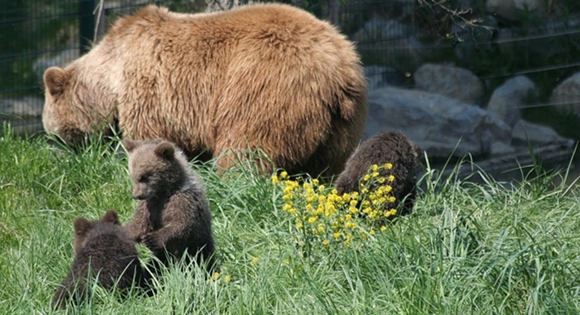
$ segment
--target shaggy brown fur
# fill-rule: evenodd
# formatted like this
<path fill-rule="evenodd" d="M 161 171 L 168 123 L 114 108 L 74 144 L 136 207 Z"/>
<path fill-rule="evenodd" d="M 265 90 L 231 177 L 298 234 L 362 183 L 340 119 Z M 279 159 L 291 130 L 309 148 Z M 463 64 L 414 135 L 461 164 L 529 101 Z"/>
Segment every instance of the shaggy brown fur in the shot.
<path fill-rule="evenodd" d="M 340 174 L 335 183 L 338 193 L 341 194 L 348 192 L 359 191 L 359 182 L 368 171 L 373 164 L 382 165 L 386 163 L 392 163 L 393 167 L 390 171 L 386 170 L 381 170 L 379 175 L 384 176 L 393 175 L 396 179 L 391 185 L 393 189 L 392 194 L 396 199 L 399 204 L 398 209 L 400 215 L 404 215 L 410 213 L 414 205 L 417 176 L 420 166 L 419 156 L 421 152 L 420 148 L 414 144 L 401 133 L 397 132 L 382 132 L 362 143 L 348 160 L 344 171 Z M 387 209 L 393 208 L 394 205 L 388 203 L 382 208 Z M 404 205 L 398 202 L 404 200 Z"/>
<path fill-rule="evenodd" d="M 304 171 L 316 176 L 326 170 L 326 175 L 339 174 L 361 137 L 367 113 L 366 84 L 359 57 L 351 43 L 331 25 L 298 8 L 280 4 L 256 4 L 236 8 L 230 11 L 202 14 L 178 14 L 151 5 L 116 21 L 107 34 L 89 53 L 62 69 L 57 67 L 48 68 L 44 74 L 45 100 L 43 122 L 46 132 L 58 134 L 71 144 L 87 134 L 105 130 L 105 124 L 114 124 L 116 119 L 124 137 L 136 139 L 164 138 L 176 144 L 191 158 L 204 151 L 211 157 L 219 157 L 232 150 L 260 148 L 275 165 L 291 172 Z M 234 162 L 226 157 L 219 159 L 219 165 L 227 169 Z"/>
<path fill-rule="evenodd" d="M 130 153 L 129 158 L 129 171 L 134 183 L 133 197 L 139 201 L 133 220 L 124 227 L 133 239 L 146 245 L 163 264 L 174 258 L 181 258 L 185 252 L 192 256 L 197 254 L 198 262 L 206 262 L 209 271 L 214 267 L 214 244 L 211 227 L 211 214 L 205 192 L 205 188 L 201 180 L 191 169 L 182 151 L 172 143 L 163 140 L 135 141 L 124 139 L 123 144 Z"/>
<path fill-rule="evenodd" d="M 96 279 L 100 285 L 109 290 L 115 286 L 119 289 L 127 289 L 134 285 L 138 287 L 146 286 L 146 274 L 142 268 L 138 259 L 138 254 L 134 242 L 120 225 L 117 213 L 113 210 L 109 210 L 100 220 L 92 221 L 79 217 L 74 222 L 75 237 L 74 242 L 75 256 L 71 270 L 53 297 L 53 307 L 58 308 L 65 308 L 69 302 L 80 302 L 88 297 L 90 284 L 89 279 Z"/>

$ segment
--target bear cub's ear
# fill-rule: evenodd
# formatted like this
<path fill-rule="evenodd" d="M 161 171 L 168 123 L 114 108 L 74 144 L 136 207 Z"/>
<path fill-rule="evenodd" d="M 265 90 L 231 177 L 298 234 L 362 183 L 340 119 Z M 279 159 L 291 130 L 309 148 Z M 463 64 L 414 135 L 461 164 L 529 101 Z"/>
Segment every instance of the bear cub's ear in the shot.
<path fill-rule="evenodd" d="M 51 96 L 57 97 L 63 93 L 66 84 L 68 79 L 67 73 L 62 69 L 58 67 L 49 67 L 45 72 L 43 78 L 45 85 L 48 89 Z"/>
<path fill-rule="evenodd" d="M 128 152 L 131 152 L 140 145 L 140 142 L 129 139 L 123 139 L 122 142 L 123 146 L 125 147 Z"/>
<path fill-rule="evenodd" d="M 103 222 L 107 222 L 112 223 L 117 225 L 121 225 L 120 224 L 117 212 L 116 211 L 111 209 L 112 210 L 108 210 L 104 216 L 102 217 L 100 221 Z"/>
<path fill-rule="evenodd" d="M 174 156 L 174 151 L 175 151 L 174 147 L 171 143 L 166 141 L 162 141 L 155 147 L 154 152 L 156 155 L 166 160 L 171 160 Z"/>
<path fill-rule="evenodd" d="M 80 217 L 74 220 L 74 227 L 75 235 L 78 237 L 83 237 L 91 228 L 91 224 L 87 219 Z"/>

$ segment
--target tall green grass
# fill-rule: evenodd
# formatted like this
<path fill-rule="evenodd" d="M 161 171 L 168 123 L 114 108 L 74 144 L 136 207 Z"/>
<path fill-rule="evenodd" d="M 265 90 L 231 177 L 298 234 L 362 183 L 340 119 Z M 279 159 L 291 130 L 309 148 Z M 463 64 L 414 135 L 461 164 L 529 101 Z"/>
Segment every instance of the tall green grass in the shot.
<path fill-rule="evenodd" d="M 217 244 L 220 276 L 213 281 L 199 271 L 170 267 L 156 284 L 157 295 L 147 298 L 134 292 L 125 298 L 95 287 L 95 297 L 82 307 L 59 313 L 92 314 L 577 314 L 580 309 L 580 236 L 578 188 L 551 184 L 551 175 L 545 174 L 514 185 L 497 182 L 483 174 L 487 181 L 482 184 L 441 178 L 436 171 L 428 167 L 413 214 L 399 219 L 385 231 L 371 238 L 363 249 L 343 248 L 314 261 L 303 258 L 295 240 L 296 231 L 291 217 L 282 210 L 282 192 L 265 176 L 259 175 L 254 165 L 247 163 L 222 176 L 215 175 L 212 163 L 199 165 L 196 170 L 205 181 L 213 215 L 214 236 Z M 51 314 L 50 301 L 58 285 L 67 273 L 73 258 L 72 240 L 73 236 L 72 222 L 77 215 L 93 219 L 99 217 L 108 209 L 117 209 L 123 222 L 130 220 L 136 203 L 131 198 L 131 184 L 128 174 L 126 157 L 119 153 L 118 140 L 104 145 L 96 142 L 77 153 L 48 143 L 45 137 L 22 139 L 15 136 L 7 129 L 0 141 L 0 314 Z M 148 253 L 142 247 L 145 260 Z"/>

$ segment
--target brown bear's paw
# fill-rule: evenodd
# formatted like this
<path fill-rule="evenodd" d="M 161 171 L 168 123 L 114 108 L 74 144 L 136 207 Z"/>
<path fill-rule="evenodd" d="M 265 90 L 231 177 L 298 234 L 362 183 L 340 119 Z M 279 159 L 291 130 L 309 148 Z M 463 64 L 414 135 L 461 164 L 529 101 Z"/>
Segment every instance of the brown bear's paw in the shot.
<path fill-rule="evenodd" d="M 141 237 L 141 241 L 145 246 L 151 250 L 151 251 L 156 252 L 160 247 L 154 233 L 147 233 Z"/>

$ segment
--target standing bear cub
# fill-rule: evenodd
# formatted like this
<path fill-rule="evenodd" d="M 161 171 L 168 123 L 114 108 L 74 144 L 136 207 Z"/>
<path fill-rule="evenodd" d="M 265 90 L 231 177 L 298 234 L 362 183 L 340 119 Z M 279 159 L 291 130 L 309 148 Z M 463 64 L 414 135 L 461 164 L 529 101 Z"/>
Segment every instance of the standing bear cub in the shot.
<path fill-rule="evenodd" d="M 119 289 L 126 290 L 133 286 L 144 287 L 146 283 L 146 274 L 142 268 L 138 259 L 138 253 L 134 242 L 120 225 L 117 213 L 113 210 L 109 210 L 100 220 L 92 221 L 79 217 L 74 222 L 74 244 L 75 256 L 71 270 L 54 295 L 52 303 L 55 308 L 65 308 L 69 302 L 78 303 L 88 298 L 91 285 L 89 281 L 95 280 L 106 289 L 111 290 L 115 285 Z"/>
<path fill-rule="evenodd" d="M 366 83 L 360 59 L 353 44 L 333 26 L 305 11 L 288 5 L 276 4 L 253 4 L 221 12 L 198 14 L 175 13 L 156 6 L 148 6 L 131 15 L 119 18 L 109 29 L 106 35 L 86 54 L 64 68 L 52 67 L 44 72 L 45 104 L 42 117 L 44 128 L 48 133 L 56 134 L 71 144 L 82 142 L 86 135 L 106 133 L 109 126 L 118 127 L 124 137 L 135 139 L 163 138 L 178 145 L 190 159 L 204 153 L 203 158 L 217 157 L 220 168 L 230 168 L 244 150 L 260 150 L 272 161 L 261 170 L 267 173 L 275 166 L 291 172 L 307 172 L 313 176 L 338 174 L 361 138 L 367 114 Z"/>
<path fill-rule="evenodd" d="M 342 194 L 355 191 L 359 191 L 359 182 L 367 173 L 373 164 L 380 166 L 390 162 L 393 166 L 392 170 L 380 169 L 380 176 L 386 177 L 390 175 L 394 175 L 394 182 L 390 184 L 392 187 L 392 194 L 396 199 L 396 205 L 387 203 L 383 206 L 383 210 L 387 210 L 396 206 L 400 215 L 409 214 L 412 210 L 414 204 L 417 179 L 417 175 L 420 169 L 420 165 L 419 156 L 422 151 L 419 147 L 415 145 L 405 136 L 399 132 L 381 132 L 361 144 L 347 161 L 345 169 L 336 179 L 335 186 L 339 194 Z"/>
<path fill-rule="evenodd" d="M 155 140 L 137 141 L 126 139 L 122 142 L 129 153 L 129 170 L 134 186 L 132 194 L 133 198 L 139 200 L 133 220 L 124 226 L 132 239 L 139 241 L 149 248 L 157 259 L 163 264 L 187 254 L 186 263 L 190 257 L 196 256 L 198 263 L 206 264 L 210 272 L 214 266 L 214 244 L 211 225 L 211 215 L 204 186 L 201 180 L 191 169 L 182 151 L 170 142 L 162 140 Z"/>

